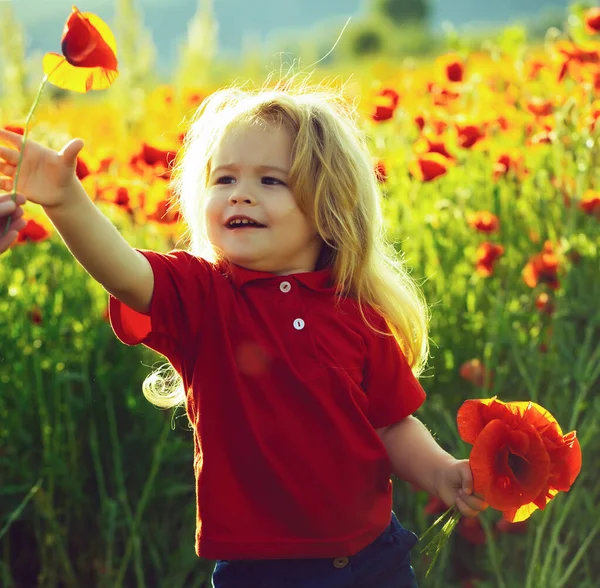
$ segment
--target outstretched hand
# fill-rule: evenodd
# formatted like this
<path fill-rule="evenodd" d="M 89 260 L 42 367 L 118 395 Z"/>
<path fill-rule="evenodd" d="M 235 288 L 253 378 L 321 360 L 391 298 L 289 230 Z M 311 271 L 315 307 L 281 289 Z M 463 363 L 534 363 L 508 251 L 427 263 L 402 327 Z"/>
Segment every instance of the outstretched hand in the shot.
<path fill-rule="evenodd" d="M 17 194 L 14 203 L 12 199 L 12 194 L 4 194 L 0 196 L 0 235 L 3 230 L 6 223 L 6 217 L 12 217 L 6 234 L 0 237 L 0 254 L 5 252 L 16 239 L 19 231 L 23 229 L 26 225 L 26 221 L 22 218 L 23 214 L 23 210 L 22 206 L 26 201 L 25 197 L 21 194 Z"/>
<path fill-rule="evenodd" d="M 488 505 L 482 498 L 474 493 L 473 477 L 468 460 L 455 460 L 447 465 L 439 472 L 437 489 L 440 499 L 449 506 L 455 505 L 462 515 L 468 517 L 475 517 L 481 512 L 487 509 Z"/>
<path fill-rule="evenodd" d="M 59 153 L 32 140 L 26 141 L 18 182 L 17 191 L 25 196 L 27 200 L 46 207 L 51 207 L 61 205 L 69 194 L 69 189 L 76 178 L 77 157 L 84 145 L 82 139 L 73 139 L 66 144 Z M 7 176 L 0 179 L 0 190 L 10 191 L 14 189 L 14 180 L 22 148 L 23 136 L 0 128 L 0 175 Z"/>

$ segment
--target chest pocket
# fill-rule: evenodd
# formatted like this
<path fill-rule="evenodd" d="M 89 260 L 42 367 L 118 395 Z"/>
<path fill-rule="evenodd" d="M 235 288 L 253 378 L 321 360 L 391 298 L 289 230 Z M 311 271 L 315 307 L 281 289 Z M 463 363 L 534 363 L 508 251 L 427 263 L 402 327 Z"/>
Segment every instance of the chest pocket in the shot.
<path fill-rule="evenodd" d="M 329 369 L 342 369 L 354 380 L 359 384 L 361 383 L 365 363 L 366 351 L 365 342 L 362 334 L 353 328 L 352 321 L 344 321 L 344 313 L 340 312 L 318 318 L 318 327 L 314 331 L 314 342 L 321 365 Z"/>

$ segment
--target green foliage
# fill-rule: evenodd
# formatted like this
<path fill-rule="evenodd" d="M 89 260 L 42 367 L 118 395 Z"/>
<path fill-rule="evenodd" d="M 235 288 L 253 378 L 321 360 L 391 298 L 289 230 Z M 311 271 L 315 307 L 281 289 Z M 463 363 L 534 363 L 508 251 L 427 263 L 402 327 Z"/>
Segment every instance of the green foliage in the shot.
<path fill-rule="evenodd" d="M 380 15 L 400 27 L 406 26 L 423 25 L 427 23 L 431 12 L 431 7 L 428 0 L 371 0 L 371 8 L 373 12 Z"/>
<path fill-rule="evenodd" d="M 19 116 L 26 110 L 25 102 L 27 95 L 27 82 L 25 58 L 25 44 L 23 28 L 16 20 L 11 3 L 0 3 L 0 95 L 7 97 L 4 107 L 7 111 L 8 116 Z"/>
<path fill-rule="evenodd" d="M 340 45 L 335 54 L 337 63 L 353 61 L 357 58 L 400 58 L 408 56 L 415 57 L 429 56 L 434 54 L 440 47 L 441 40 L 436 38 L 428 29 L 416 25 L 399 28 L 381 16 L 374 15 L 350 24 L 341 40 Z"/>

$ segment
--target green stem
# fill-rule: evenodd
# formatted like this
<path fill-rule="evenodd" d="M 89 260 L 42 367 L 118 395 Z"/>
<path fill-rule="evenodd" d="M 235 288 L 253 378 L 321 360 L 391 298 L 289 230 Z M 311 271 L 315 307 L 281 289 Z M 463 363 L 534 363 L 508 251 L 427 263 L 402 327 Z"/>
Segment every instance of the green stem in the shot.
<path fill-rule="evenodd" d="M 590 531 L 578 550 L 567 569 L 556 585 L 557 588 L 563 588 L 571 575 L 577 566 L 590 545 L 595 536 L 600 530 L 600 519 L 598 521 L 591 531 Z"/>
<path fill-rule="evenodd" d="M 61 60 L 52 71 L 44 76 L 40 85 L 35 99 L 26 119 L 22 141 L 21 145 L 21 149 L 16 171 L 14 178 L 13 189 L 11 196 L 12 201 L 14 202 L 16 198 L 18 182 L 24 154 L 26 141 L 29 131 L 29 126 L 34 113 L 38 105 L 45 87 L 48 82 L 51 75 L 63 64 L 65 60 Z M 3 236 L 7 234 L 11 221 L 11 216 L 8 216 L 4 227 Z"/>
<path fill-rule="evenodd" d="M 506 585 L 503 579 L 501 569 L 501 563 L 499 560 L 499 555 L 494 537 L 488 522 L 484 517 L 480 517 L 480 521 L 486 537 L 486 544 L 487 550 L 495 577 L 497 588 L 506 588 Z"/>
<path fill-rule="evenodd" d="M 14 521 L 17 520 L 28 503 L 39 489 L 41 484 L 41 477 L 32 487 L 28 493 L 18 507 L 12 512 L 3 528 L 0 531 L 0 540 L 4 536 Z"/>
<path fill-rule="evenodd" d="M 136 511 L 130 533 L 130 535 L 116 580 L 114 585 L 119 587 L 123 586 L 124 579 L 130 557 L 134 548 L 139 549 L 140 541 L 140 536 L 139 532 L 141 521 L 149 499 L 154 488 L 154 483 L 162 464 L 162 458 L 163 452 L 171 427 L 170 421 L 166 421 L 157 443 L 154 448 L 154 452 L 149 474 L 143 489 L 142 494 L 138 502 Z M 145 586 L 143 577 L 138 579 L 138 586 Z"/>
<path fill-rule="evenodd" d="M 545 535 L 547 525 L 548 525 L 552 514 L 547 512 L 546 516 L 542 517 L 541 522 L 536 532 L 534 543 L 532 556 L 531 556 L 528 568 L 528 572 L 526 580 L 525 588 L 534 588 L 534 579 L 539 561 L 539 557 L 542 540 Z"/>

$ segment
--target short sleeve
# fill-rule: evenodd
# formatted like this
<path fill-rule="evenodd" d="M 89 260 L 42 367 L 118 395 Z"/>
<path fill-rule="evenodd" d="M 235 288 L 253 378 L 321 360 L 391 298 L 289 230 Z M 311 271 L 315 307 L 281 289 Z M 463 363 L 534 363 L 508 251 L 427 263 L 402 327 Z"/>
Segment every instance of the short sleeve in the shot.
<path fill-rule="evenodd" d="M 368 417 L 374 428 L 382 428 L 399 421 L 415 412 L 424 402 L 426 395 L 422 387 L 414 375 L 407 361 L 405 356 L 385 322 L 382 318 L 375 326 L 382 331 L 386 331 L 386 336 L 373 332 L 368 342 L 367 359 L 363 384 L 369 402 Z"/>
<path fill-rule="evenodd" d="M 125 344 L 130 345 L 143 344 L 168 358 L 174 365 L 179 364 L 185 350 L 191 348 L 196 340 L 200 330 L 206 302 L 211 288 L 213 267 L 209 262 L 180 250 L 175 250 L 165 254 L 138 249 L 148 260 L 154 274 L 154 287 L 148 314 L 138 313 L 116 298 L 109 294 L 109 319 L 116 336 Z"/>

